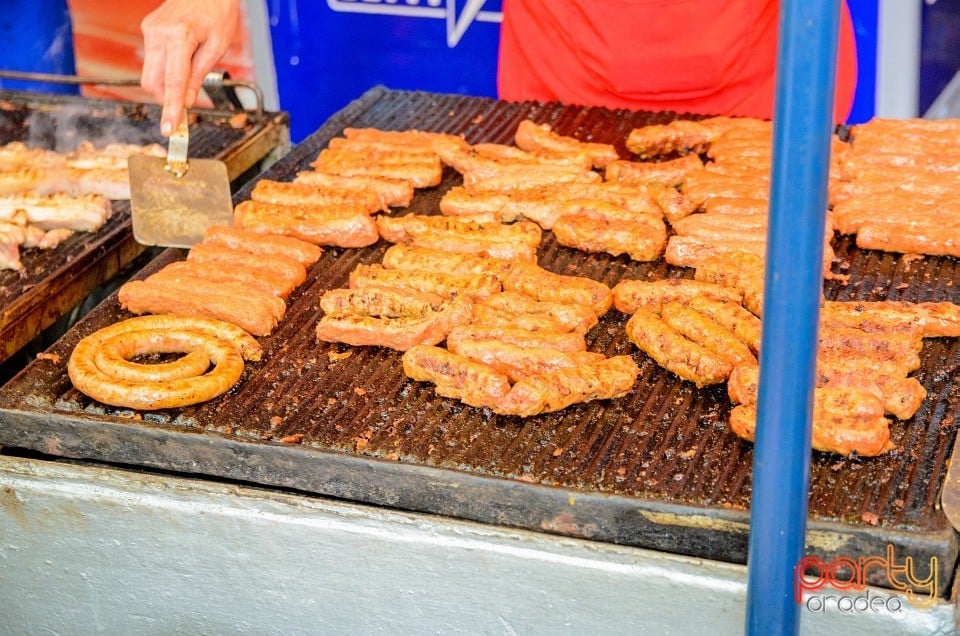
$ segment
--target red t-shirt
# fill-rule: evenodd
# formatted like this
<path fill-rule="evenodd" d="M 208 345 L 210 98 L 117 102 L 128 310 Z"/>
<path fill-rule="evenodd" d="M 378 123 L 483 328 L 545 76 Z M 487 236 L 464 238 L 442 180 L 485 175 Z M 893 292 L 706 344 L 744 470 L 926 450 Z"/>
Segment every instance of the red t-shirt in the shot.
<path fill-rule="evenodd" d="M 771 118 L 773 110 L 779 0 L 503 0 L 498 77 L 499 97 L 511 100 L 537 100 L 623 108 Z M 848 9 L 843 2 L 839 47 L 835 113 L 836 121 L 844 122 L 852 104 L 856 80 L 856 54 L 852 23 Z"/>

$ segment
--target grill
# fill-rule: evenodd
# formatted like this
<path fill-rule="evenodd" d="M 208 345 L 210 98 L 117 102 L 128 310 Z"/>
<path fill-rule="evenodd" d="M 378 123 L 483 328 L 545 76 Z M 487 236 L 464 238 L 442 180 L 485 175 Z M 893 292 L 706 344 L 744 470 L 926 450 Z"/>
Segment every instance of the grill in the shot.
<path fill-rule="evenodd" d="M 0 362 L 6 360 L 95 289 L 110 279 L 142 253 L 144 248 L 133 240 L 128 201 L 113 202 L 114 216 L 96 233 L 77 233 L 53 250 L 26 250 L 22 251 L 23 271 L 0 270 Z M 159 108 L 139 104 L 9 91 L 0 93 L 0 144 L 21 141 L 31 146 L 63 151 L 70 151 L 83 139 L 99 145 L 111 141 L 134 143 L 164 142 L 159 133 Z M 230 179 L 236 179 L 287 142 L 288 123 L 286 114 L 269 114 L 252 118 L 242 125 L 230 125 L 235 112 L 199 111 L 197 124 L 191 134 L 191 156 L 216 157 L 226 162 Z"/>
<path fill-rule="evenodd" d="M 292 295 L 286 317 L 265 344 L 264 361 L 249 364 L 240 383 L 227 395 L 197 407 L 134 416 L 131 411 L 102 407 L 72 389 L 64 368 L 70 352 L 80 338 L 123 317 L 114 296 L 97 308 L 49 350 L 61 358 L 37 360 L 0 391 L 0 443 L 62 456 L 84 458 L 226 478 L 403 509 L 745 564 L 753 448 L 726 430 L 730 406 L 723 386 L 700 390 L 663 370 L 626 341 L 625 318 L 613 309 L 588 336 L 590 349 L 607 355 L 632 354 L 642 371 L 634 390 L 624 399 L 589 403 L 527 419 L 503 417 L 437 396 L 431 386 L 404 378 L 397 351 L 316 343 L 314 332 L 323 291 L 344 286 L 355 265 L 380 261 L 385 243 L 359 250 L 327 249 L 305 284 Z M 901 449 L 878 458 L 849 458 L 813 453 L 807 549 L 821 557 L 885 555 L 888 545 L 923 566 L 937 556 L 942 589 L 946 589 L 958 555 L 955 534 L 937 504 L 953 444 L 959 387 L 960 345 L 956 339 L 927 340 L 918 377 L 930 394 L 913 419 L 892 424 L 893 440 Z M 348 106 L 269 170 L 268 178 L 288 180 L 347 126 L 462 132 L 469 141 L 510 142 L 517 124 L 525 117 L 552 124 L 558 132 L 587 140 L 612 142 L 628 157 L 623 141 L 632 127 L 669 120 L 675 115 L 521 103 L 375 88 Z M 914 260 L 860 250 L 844 238 L 834 243 L 850 282 L 829 281 L 825 294 L 832 299 L 959 300 L 957 260 L 931 257 Z M 554 272 L 584 275 L 612 285 L 622 278 L 690 277 L 691 272 L 659 262 L 644 264 L 604 255 L 589 255 L 559 246 L 545 233 L 539 263 Z M 441 194 L 461 180 L 448 169 L 439 188 L 418 193 L 410 211 L 434 214 Z M 186 253 L 170 249 L 137 276 L 145 276 Z M 349 351 L 351 356 L 337 361 L 327 354 Z M 252 183 L 237 193 L 237 201 L 248 197 Z"/>

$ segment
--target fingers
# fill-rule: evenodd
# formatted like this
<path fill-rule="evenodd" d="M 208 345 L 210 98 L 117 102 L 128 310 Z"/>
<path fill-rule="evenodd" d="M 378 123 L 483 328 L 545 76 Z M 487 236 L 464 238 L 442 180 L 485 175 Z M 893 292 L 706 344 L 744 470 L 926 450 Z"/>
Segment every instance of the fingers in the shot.
<path fill-rule="evenodd" d="M 150 37 L 145 37 L 145 52 L 144 63 L 140 79 L 141 87 L 158 101 L 162 100 L 164 84 L 164 70 L 166 59 L 166 48 L 162 40 Z"/>
<path fill-rule="evenodd" d="M 239 14 L 239 0 L 167 0 L 143 19 L 140 26 L 144 36 L 144 63 L 141 76 L 141 86 L 162 103 L 161 132 L 165 135 L 171 134 L 178 124 L 184 107 L 193 105 L 206 74 L 227 50 L 231 37 L 237 26 Z"/>
<path fill-rule="evenodd" d="M 192 66 L 186 89 L 185 98 L 186 105 L 190 106 L 194 104 L 207 74 L 224 54 L 226 46 L 213 38 L 202 43 L 192 56 Z"/>
<path fill-rule="evenodd" d="M 177 127 L 183 110 L 187 104 L 186 97 L 191 67 L 191 61 L 196 47 L 187 39 L 182 39 L 174 46 L 167 46 L 164 73 L 163 107 L 161 118 L 161 133 L 166 136 L 170 135 Z"/>

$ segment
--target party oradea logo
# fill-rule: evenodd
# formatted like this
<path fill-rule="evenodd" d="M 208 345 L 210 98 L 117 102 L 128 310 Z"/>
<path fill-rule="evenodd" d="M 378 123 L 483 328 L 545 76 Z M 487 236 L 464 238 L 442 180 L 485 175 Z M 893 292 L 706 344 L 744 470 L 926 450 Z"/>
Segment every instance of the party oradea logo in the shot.
<path fill-rule="evenodd" d="M 912 557 L 908 556 L 898 562 L 893 545 L 887 545 L 886 556 L 866 556 L 856 559 L 840 555 L 828 561 L 814 555 L 806 555 L 794 567 L 794 599 L 796 603 L 805 605 L 809 611 L 822 613 L 834 608 L 843 613 L 899 612 L 903 606 L 900 597 L 895 595 L 871 595 L 866 583 L 871 576 L 875 580 L 885 579 L 891 589 L 901 592 L 912 607 L 929 608 L 935 604 L 939 596 L 938 557 L 930 557 L 925 577 L 919 574 Z M 823 589 L 827 586 L 832 588 L 828 593 Z"/>

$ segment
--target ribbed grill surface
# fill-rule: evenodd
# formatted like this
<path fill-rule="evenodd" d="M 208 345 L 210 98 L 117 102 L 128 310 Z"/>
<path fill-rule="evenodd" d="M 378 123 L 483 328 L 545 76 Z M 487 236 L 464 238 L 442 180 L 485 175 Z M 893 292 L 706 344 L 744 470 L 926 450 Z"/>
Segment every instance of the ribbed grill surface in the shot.
<path fill-rule="evenodd" d="M 64 454 L 234 478 L 373 503 L 742 562 L 745 555 L 753 448 L 726 430 L 730 405 L 723 386 L 700 390 L 663 370 L 628 342 L 623 329 L 626 318 L 613 309 L 588 336 L 590 349 L 607 355 L 632 354 L 642 371 L 634 391 L 623 399 L 591 403 L 528 419 L 502 417 L 437 396 L 430 385 L 405 379 L 397 351 L 317 343 L 314 334 L 322 292 L 344 286 L 355 265 L 380 261 L 386 244 L 360 250 L 327 249 L 305 285 L 293 294 L 285 320 L 265 343 L 264 361 L 249 365 L 241 382 L 229 395 L 196 408 L 145 415 L 143 421 L 129 420 L 127 412 L 103 408 L 71 389 L 62 365 L 37 362 L 0 393 L 0 407 L 27 414 L 16 432 L 7 427 L 0 442 L 12 445 L 11 437 L 38 447 L 56 428 Z M 935 505 L 953 443 L 958 403 L 960 348 L 956 339 L 927 340 L 918 377 L 930 394 L 914 419 L 892 424 L 893 440 L 901 449 L 877 458 L 848 458 L 814 452 L 809 505 L 811 533 L 832 532 L 843 541 L 813 547 L 818 554 L 885 554 L 886 542 L 924 562 L 934 553 L 948 572 L 957 554 L 952 531 Z M 580 139 L 615 143 L 624 157 L 630 157 L 622 143 L 632 127 L 671 120 L 672 115 L 499 101 L 375 88 L 334 117 L 267 173 L 270 179 L 289 180 L 346 126 L 460 132 L 470 141 L 510 143 L 518 121 L 530 117 Z M 850 283 L 829 282 L 825 289 L 829 299 L 959 300 L 957 261 L 949 258 L 904 259 L 897 255 L 860 251 L 845 237 L 834 243 Z M 692 271 L 571 250 L 557 245 L 548 231 L 540 251 L 540 264 L 554 272 L 587 276 L 612 285 L 623 278 L 653 279 L 692 275 Z M 112 297 L 53 348 L 65 360 L 79 338 L 122 317 Z M 440 188 L 419 192 L 410 211 L 435 214 L 441 194 L 461 179 L 448 168 Z M 142 275 L 184 254 L 171 249 Z M 333 362 L 328 354 L 348 351 L 351 356 Z M 131 435 L 143 437 L 136 445 L 122 442 Z M 252 183 L 236 196 L 247 198 Z"/>

